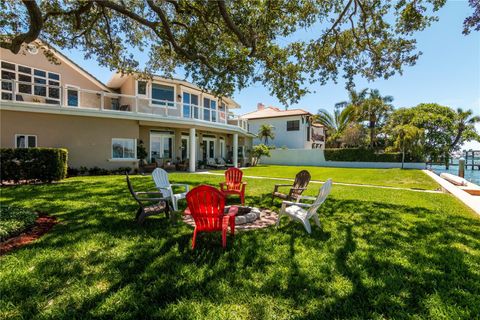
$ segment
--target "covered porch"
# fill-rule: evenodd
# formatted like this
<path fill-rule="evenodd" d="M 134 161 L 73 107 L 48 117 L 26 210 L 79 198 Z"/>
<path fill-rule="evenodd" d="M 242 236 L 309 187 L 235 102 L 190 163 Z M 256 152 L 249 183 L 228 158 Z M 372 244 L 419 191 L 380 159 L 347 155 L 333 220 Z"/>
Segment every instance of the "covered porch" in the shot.
<path fill-rule="evenodd" d="M 140 121 L 139 126 L 139 139 L 146 150 L 147 154 L 146 161 L 151 164 L 168 162 L 171 166 L 181 164 L 181 170 L 193 172 L 197 169 L 207 165 L 207 159 L 213 159 L 217 162 L 222 159 L 236 167 L 249 165 L 250 161 L 247 155 L 251 147 L 252 139 L 248 134 L 225 129 L 225 130 L 209 127 L 198 126 L 192 127 L 182 124 L 167 124 L 163 125 L 156 122 L 150 122 Z"/>

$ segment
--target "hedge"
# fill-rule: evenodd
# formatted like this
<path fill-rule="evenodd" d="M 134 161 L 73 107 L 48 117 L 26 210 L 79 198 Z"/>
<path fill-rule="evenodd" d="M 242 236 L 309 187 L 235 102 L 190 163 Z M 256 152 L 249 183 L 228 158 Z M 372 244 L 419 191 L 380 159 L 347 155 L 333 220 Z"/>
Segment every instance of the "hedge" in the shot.
<path fill-rule="evenodd" d="M 52 148 L 19 148 L 17 149 L 7 148 L 0 149 L 1 181 L 13 181 L 16 183 L 23 180 L 28 181 L 37 181 L 46 182 L 57 181 L 65 178 L 67 173 L 67 166 L 68 152 L 66 149 Z"/>
<path fill-rule="evenodd" d="M 402 153 L 375 153 L 375 151 L 371 149 L 363 148 L 333 148 L 331 149 L 325 149 L 324 151 L 325 159 L 328 161 L 340 161 L 363 162 L 402 162 Z M 424 160 L 413 157 L 407 154 L 405 156 L 405 162 L 422 162 Z"/>

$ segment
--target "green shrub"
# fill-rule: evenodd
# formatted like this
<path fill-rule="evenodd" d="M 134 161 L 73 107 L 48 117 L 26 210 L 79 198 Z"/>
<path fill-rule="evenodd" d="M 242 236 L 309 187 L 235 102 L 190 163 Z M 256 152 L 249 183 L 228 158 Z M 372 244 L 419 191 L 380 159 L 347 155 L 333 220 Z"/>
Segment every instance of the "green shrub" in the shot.
<path fill-rule="evenodd" d="M 52 148 L 20 148 L 16 149 L 8 148 L 0 148 L 1 181 L 12 181 L 17 182 L 21 180 L 32 181 L 32 180 L 46 182 L 56 181 L 64 179 L 67 173 L 67 166 L 68 152 L 66 149 Z"/>
<path fill-rule="evenodd" d="M 35 223 L 38 214 L 22 208 L 9 206 L 0 206 L 0 241 L 3 241 L 8 238 L 15 235 L 19 234 L 29 227 Z"/>
<path fill-rule="evenodd" d="M 402 153 L 375 153 L 375 151 L 371 149 L 363 148 L 333 148 L 331 149 L 325 149 L 324 151 L 325 159 L 328 161 L 340 161 L 363 162 L 402 162 Z M 405 162 L 421 162 L 424 160 L 412 156 L 407 154 L 405 157 Z"/>

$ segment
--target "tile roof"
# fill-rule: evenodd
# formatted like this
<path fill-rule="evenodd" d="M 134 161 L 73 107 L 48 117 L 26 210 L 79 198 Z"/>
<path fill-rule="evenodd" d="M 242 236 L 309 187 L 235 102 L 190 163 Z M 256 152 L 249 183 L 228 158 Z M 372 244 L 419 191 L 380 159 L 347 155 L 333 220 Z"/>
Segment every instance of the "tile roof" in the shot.
<path fill-rule="evenodd" d="M 263 109 L 259 110 L 248 113 L 241 116 L 241 118 L 246 119 L 255 119 L 270 118 L 290 116 L 305 115 L 311 115 L 311 113 L 302 109 L 280 110 L 279 108 L 273 107 L 266 107 Z"/>

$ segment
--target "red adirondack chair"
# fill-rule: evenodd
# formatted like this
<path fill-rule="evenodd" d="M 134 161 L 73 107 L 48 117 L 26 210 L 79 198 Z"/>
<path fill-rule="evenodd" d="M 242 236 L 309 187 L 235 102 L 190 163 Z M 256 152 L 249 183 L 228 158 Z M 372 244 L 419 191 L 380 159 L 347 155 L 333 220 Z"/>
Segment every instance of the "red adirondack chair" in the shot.
<path fill-rule="evenodd" d="M 243 173 L 240 169 L 236 168 L 230 168 L 225 171 L 225 178 L 226 182 L 220 182 L 220 190 L 226 197 L 231 194 L 237 194 L 240 196 L 241 204 L 244 205 L 245 195 L 246 182 L 242 182 Z"/>
<path fill-rule="evenodd" d="M 193 189 L 187 193 L 186 198 L 188 207 L 185 213 L 187 214 L 191 214 L 195 222 L 195 227 L 192 242 L 192 249 L 195 248 L 197 232 L 207 232 L 222 231 L 222 244 L 225 249 L 226 246 L 226 236 L 229 223 L 231 235 L 234 235 L 235 225 L 235 215 L 238 210 L 238 208 L 234 206 L 230 207 L 228 214 L 224 214 L 225 204 L 225 196 L 218 190 L 212 186 L 202 185 Z"/>

